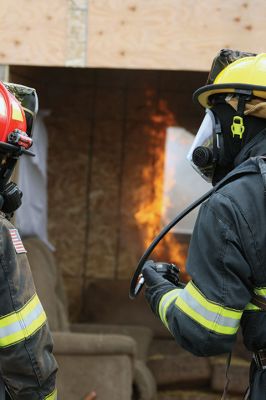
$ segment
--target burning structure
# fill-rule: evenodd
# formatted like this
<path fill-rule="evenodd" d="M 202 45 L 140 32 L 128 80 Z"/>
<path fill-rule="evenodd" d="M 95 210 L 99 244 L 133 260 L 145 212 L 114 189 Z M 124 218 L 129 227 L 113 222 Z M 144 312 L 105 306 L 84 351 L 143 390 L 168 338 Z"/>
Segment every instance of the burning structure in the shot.
<path fill-rule="evenodd" d="M 50 238 L 56 249 L 56 258 L 68 288 L 72 318 L 79 321 L 82 311 L 82 318 L 91 319 L 91 309 L 86 302 L 92 285 L 104 282 L 109 285 L 116 280 L 127 286 L 138 259 L 144 249 L 165 222 L 164 211 L 169 205 L 165 192 L 166 137 L 168 127 L 183 127 L 192 133 L 197 127 L 202 112 L 192 104 L 191 93 L 205 78 L 205 74 L 161 71 L 99 70 L 89 70 L 31 67 L 11 67 L 11 79 L 36 87 L 40 95 L 42 108 L 51 110 L 50 116 L 45 119 L 49 134 L 48 170 L 49 210 L 49 228 Z M 184 268 L 189 236 L 169 234 L 156 251 L 153 257 L 172 261 Z M 182 208 L 179 202 L 184 193 L 179 193 L 179 199 L 172 200 L 171 210 Z M 187 180 L 183 176 L 184 188 Z"/>

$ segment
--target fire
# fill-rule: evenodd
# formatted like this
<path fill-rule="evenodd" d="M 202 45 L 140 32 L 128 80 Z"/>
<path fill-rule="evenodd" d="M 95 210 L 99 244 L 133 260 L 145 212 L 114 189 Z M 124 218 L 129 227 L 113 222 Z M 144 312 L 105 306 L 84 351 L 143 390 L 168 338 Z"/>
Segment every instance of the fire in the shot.
<path fill-rule="evenodd" d="M 144 246 L 147 247 L 162 228 L 162 217 L 165 209 L 171 205 L 170 198 L 163 204 L 164 167 L 165 157 L 165 150 L 166 128 L 170 126 L 176 126 L 177 122 L 172 112 L 168 109 L 166 101 L 159 101 L 158 113 L 150 112 L 150 119 L 149 134 L 152 142 L 148 145 L 152 148 L 152 166 L 149 164 L 144 167 L 142 173 L 142 181 L 145 188 L 146 197 L 142 197 L 138 209 L 134 215 L 141 232 Z M 170 232 L 166 236 L 164 240 L 158 245 L 151 256 L 152 259 L 176 263 L 184 273 L 187 248 L 187 244 L 178 243 L 175 235 Z M 152 93 L 147 91 L 148 102 Z"/>

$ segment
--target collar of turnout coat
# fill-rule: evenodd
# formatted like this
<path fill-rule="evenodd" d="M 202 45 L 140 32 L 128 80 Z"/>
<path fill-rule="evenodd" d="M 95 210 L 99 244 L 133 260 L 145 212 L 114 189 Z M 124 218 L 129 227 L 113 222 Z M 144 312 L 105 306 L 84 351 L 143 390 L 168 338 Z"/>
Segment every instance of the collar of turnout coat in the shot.
<path fill-rule="evenodd" d="M 234 166 L 236 167 L 243 163 L 245 161 L 252 157 L 262 156 L 266 156 L 266 129 L 263 129 L 260 133 L 255 136 L 239 153 L 235 159 L 234 162 Z"/>
<path fill-rule="evenodd" d="M 266 195 L 266 129 L 264 129 L 242 149 L 235 160 L 235 168 L 224 177 L 213 189 L 214 192 L 218 191 L 222 187 L 232 181 L 239 178 L 244 175 L 251 174 L 256 174 L 260 173 L 262 177 Z"/>

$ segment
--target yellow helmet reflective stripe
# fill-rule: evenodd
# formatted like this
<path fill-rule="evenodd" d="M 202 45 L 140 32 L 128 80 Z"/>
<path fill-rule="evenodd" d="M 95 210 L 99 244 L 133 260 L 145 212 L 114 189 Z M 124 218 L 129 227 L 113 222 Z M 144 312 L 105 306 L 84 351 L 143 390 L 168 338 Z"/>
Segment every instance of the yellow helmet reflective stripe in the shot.
<path fill-rule="evenodd" d="M 236 60 L 223 69 L 216 77 L 213 84 L 199 88 L 193 95 L 194 100 L 200 103 L 203 107 L 207 108 L 211 106 L 209 102 L 209 97 L 214 94 L 223 93 L 235 93 L 250 90 L 254 96 L 260 97 L 266 99 L 266 53 L 263 53 L 256 56 L 246 57 Z"/>

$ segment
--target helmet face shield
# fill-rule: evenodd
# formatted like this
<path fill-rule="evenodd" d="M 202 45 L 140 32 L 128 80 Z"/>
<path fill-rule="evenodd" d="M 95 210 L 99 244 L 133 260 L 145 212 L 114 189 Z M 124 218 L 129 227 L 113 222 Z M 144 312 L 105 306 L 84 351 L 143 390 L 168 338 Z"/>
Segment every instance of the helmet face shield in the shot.
<path fill-rule="evenodd" d="M 220 130 L 220 124 L 216 119 L 214 113 L 210 109 L 206 109 L 206 113 L 190 149 L 187 156 L 187 160 L 191 163 L 193 167 L 206 181 L 210 182 L 212 181 L 215 165 L 217 154 L 218 141 L 217 134 Z"/>

